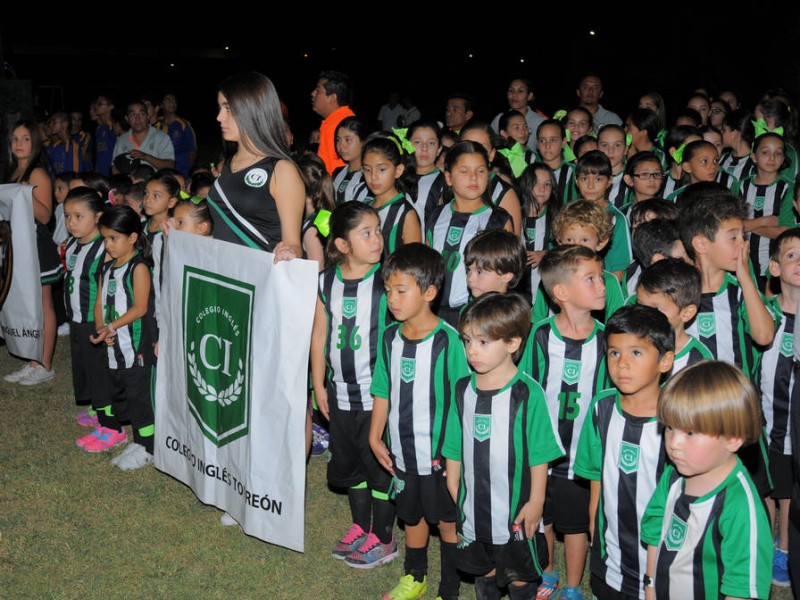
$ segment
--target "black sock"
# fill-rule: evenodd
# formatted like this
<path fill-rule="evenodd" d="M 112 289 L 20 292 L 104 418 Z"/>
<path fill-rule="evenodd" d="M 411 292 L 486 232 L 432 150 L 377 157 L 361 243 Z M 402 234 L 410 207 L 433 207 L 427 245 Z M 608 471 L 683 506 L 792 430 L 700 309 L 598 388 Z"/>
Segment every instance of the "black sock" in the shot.
<path fill-rule="evenodd" d="M 98 420 L 100 426 L 115 430 L 116 431 L 121 431 L 122 427 L 116 416 L 112 413 L 110 404 L 108 406 L 95 409 Z"/>
<path fill-rule="evenodd" d="M 423 548 L 407 548 L 404 563 L 404 573 L 412 575 L 417 582 L 422 582 L 427 573 L 427 547 Z"/>
<path fill-rule="evenodd" d="M 533 582 L 528 582 L 521 586 L 514 585 L 512 584 L 508 586 L 510 600 L 533 600 L 536 594 L 537 588 L 537 584 Z"/>
<path fill-rule="evenodd" d="M 371 490 L 371 496 L 372 518 L 372 531 L 378 538 L 382 544 L 386 544 L 390 543 L 393 537 L 393 527 L 395 516 L 395 505 L 389 500 L 387 494 Z"/>
<path fill-rule="evenodd" d="M 441 574 L 438 594 L 444 600 L 450 597 L 458 598 L 460 583 L 460 577 L 456 565 L 456 552 L 457 544 L 440 541 L 440 547 L 441 567 L 440 574 Z"/>
<path fill-rule="evenodd" d="M 371 497 L 369 488 L 364 483 L 362 487 L 352 487 L 348 489 L 348 496 L 353 522 L 361 527 L 367 533 L 370 531 L 371 521 L 370 517 Z"/>
<path fill-rule="evenodd" d="M 489 577 L 475 577 L 475 584 L 476 600 L 500 600 L 501 595 L 494 575 Z"/>

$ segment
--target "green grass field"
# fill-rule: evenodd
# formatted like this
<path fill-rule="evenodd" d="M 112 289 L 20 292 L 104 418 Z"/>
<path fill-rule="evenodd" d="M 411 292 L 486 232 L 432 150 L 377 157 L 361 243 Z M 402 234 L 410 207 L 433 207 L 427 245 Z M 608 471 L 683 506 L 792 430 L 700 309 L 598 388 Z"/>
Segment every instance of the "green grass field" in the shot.
<path fill-rule="evenodd" d="M 74 439 L 88 432 L 73 421 L 77 410 L 72 399 L 69 352 L 66 338 L 59 338 L 55 363 L 57 378 L 52 382 L 29 388 L 0 381 L 0 598 L 7 600 L 24 599 L 133 598 L 164 599 L 376 599 L 395 585 L 402 569 L 402 558 L 367 572 L 353 569 L 330 557 L 330 547 L 349 525 L 349 513 L 346 496 L 330 491 L 325 482 L 325 459 L 313 458 L 308 467 L 305 540 L 306 552 L 302 554 L 274 546 L 243 534 L 237 527 L 223 528 L 219 523 L 220 510 L 200 503 L 188 487 L 150 466 L 135 472 L 122 472 L 109 463 L 110 455 L 87 454 L 75 446 Z M 438 581 L 438 539 L 433 539 L 429 551 L 430 588 L 426 598 L 435 598 Z M 22 365 L 0 347 L 0 376 Z M 473 585 L 463 583 L 462 598 L 474 598 Z M 774 591 L 772 598 L 787 599 L 792 596 L 787 590 Z M 557 563 L 563 549 L 556 545 Z M 398 542 L 402 545 L 402 532 L 398 530 Z"/>

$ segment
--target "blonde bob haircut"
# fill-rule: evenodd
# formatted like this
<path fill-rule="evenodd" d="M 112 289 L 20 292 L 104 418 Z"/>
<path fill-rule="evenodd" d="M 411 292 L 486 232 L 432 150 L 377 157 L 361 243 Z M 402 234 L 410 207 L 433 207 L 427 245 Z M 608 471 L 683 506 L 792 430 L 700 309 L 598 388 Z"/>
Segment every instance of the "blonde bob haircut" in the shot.
<path fill-rule="evenodd" d="M 735 438 L 742 439 L 745 445 L 757 441 L 762 432 L 762 416 L 759 398 L 754 386 L 738 368 L 728 362 L 704 360 L 687 367 L 669 379 L 660 392 L 657 411 L 657 419 L 667 427 L 730 439 Z"/>

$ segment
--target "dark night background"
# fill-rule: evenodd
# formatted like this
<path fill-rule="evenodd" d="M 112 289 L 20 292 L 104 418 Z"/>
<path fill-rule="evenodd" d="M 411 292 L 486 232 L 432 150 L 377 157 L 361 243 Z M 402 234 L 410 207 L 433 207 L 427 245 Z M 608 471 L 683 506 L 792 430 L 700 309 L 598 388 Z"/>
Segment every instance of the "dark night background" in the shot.
<path fill-rule="evenodd" d="M 243 70 L 259 70 L 271 78 L 287 106 L 297 142 L 301 143 L 321 119 L 310 110 L 310 93 L 321 69 L 337 69 L 351 76 L 355 92 L 354 110 L 373 125 L 379 108 L 392 88 L 409 93 L 424 115 L 442 120 L 447 93 L 464 90 L 477 98 L 477 117 L 489 119 L 506 107 L 505 91 L 511 76 L 527 75 L 535 82 L 536 107 L 548 114 L 574 105 L 578 77 L 591 70 L 602 75 L 605 92 L 602 104 L 625 118 L 643 92 L 658 91 L 667 99 L 667 118 L 683 105 L 695 87 L 702 86 L 713 92 L 727 88 L 737 89 L 745 105 L 751 108 L 767 87 L 782 87 L 800 99 L 800 9 L 797 4 L 775 11 L 760 3 L 758 14 L 748 15 L 719 4 L 718 11 L 690 12 L 686 5 L 663 8 L 676 13 L 655 18 L 642 16 L 650 5 L 617 9 L 618 18 L 581 16 L 581 9 L 571 6 L 558 14 L 551 10 L 514 11 L 513 7 L 491 10 L 485 22 L 472 13 L 457 27 L 442 26 L 425 7 L 423 20 L 410 16 L 408 24 L 388 17 L 382 25 L 364 27 L 353 12 L 318 13 L 308 4 L 292 11 L 297 14 L 267 23 L 270 8 L 254 9 L 258 14 L 240 23 L 225 15 L 222 5 L 204 16 L 200 27 L 166 14 L 150 14 L 133 4 L 124 6 L 123 17 L 73 17 L 52 12 L 35 25 L 21 28 L 19 19 L 5 18 L 0 23 L 0 44 L 6 79 L 30 80 L 44 110 L 87 110 L 96 94 L 109 91 L 123 110 L 125 101 L 144 91 L 177 93 L 180 115 L 193 122 L 201 149 L 200 160 L 217 151 L 216 86 L 226 75 Z M 8 89 L 0 88 L 2 107 L 8 106 Z M 400 5 L 404 14 L 413 14 L 413 5 Z M 597 3 L 595 13 L 609 6 Z M 286 36 L 288 42 L 277 41 L 276 35 Z"/>

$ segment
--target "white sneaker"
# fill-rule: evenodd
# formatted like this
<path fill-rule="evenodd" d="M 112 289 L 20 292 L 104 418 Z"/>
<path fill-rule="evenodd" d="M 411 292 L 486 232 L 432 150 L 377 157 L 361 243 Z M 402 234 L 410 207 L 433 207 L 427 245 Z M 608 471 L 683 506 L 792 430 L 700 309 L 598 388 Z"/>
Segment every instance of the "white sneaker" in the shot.
<path fill-rule="evenodd" d="M 115 465 L 118 465 L 119 461 L 128 454 L 134 450 L 136 446 L 142 446 L 134 442 L 131 442 L 118 454 L 112 458 L 110 462 Z"/>
<path fill-rule="evenodd" d="M 231 526 L 235 526 L 239 525 L 237 521 L 229 514 L 224 511 L 220 518 L 220 524 L 226 527 Z"/>
<path fill-rule="evenodd" d="M 66 336 L 70 335 L 70 326 L 68 322 L 64 323 L 58 327 L 57 331 L 57 335 L 60 336 Z"/>
<path fill-rule="evenodd" d="M 116 462 L 116 466 L 122 470 L 125 471 L 135 470 L 143 467 L 153 462 L 153 455 L 147 452 L 143 445 L 133 444 L 134 448 L 123 457 L 122 457 Z"/>
<path fill-rule="evenodd" d="M 37 364 L 29 371 L 27 375 L 18 381 L 19 384 L 29 386 L 35 385 L 53 380 L 56 376 L 54 368 L 48 371 L 42 365 Z"/>
<path fill-rule="evenodd" d="M 18 382 L 22 379 L 26 377 L 28 374 L 34 367 L 30 362 L 26 362 L 23 367 L 4 376 L 3 379 L 8 382 Z"/>

